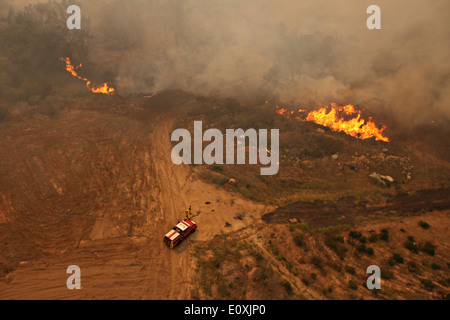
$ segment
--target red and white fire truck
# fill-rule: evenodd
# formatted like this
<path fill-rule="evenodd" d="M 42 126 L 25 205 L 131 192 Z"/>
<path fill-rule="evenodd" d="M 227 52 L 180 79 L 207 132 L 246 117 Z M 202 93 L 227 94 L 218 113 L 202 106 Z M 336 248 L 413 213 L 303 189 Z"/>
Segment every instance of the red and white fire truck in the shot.
<path fill-rule="evenodd" d="M 182 220 L 174 227 L 164 236 L 164 242 L 171 248 L 173 248 L 195 231 L 197 227 L 196 223 L 190 219 L 188 212 L 186 210 L 186 216 L 185 220 Z"/>

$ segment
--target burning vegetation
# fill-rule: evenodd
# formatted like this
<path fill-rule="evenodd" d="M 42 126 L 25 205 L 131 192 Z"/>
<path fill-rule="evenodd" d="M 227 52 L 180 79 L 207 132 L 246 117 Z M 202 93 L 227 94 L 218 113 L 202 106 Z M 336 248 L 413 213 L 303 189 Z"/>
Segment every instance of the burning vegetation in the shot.
<path fill-rule="evenodd" d="M 383 132 L 386 128 L 386 126 L 378 128 L 370 116 L 367 122 L 361 118 L 361 110 L 356 110 L 353 105 L 340 106 L 335 103 L 331 103 L 330 107 L 326 106 L 316 110 L 310 111 L 305 118 L 299 116 L 295 116 L 296 119 L 309 121 L 328 127 L 334 131 L 342 131 L 349 135 L 350 135 L 359 139 L 366 139 L 374 137 L 378 141 L 389 142 L 389 138 L 383 136 Z M 276 105 L 278 115 L 279 114 L 288 117 L 295 115 L 295 111 L 289 111 Z M 298 113 L 306 113 L 307 111 L 299 108 Z M 347 117 L 352 117 L 349 119 L 344 119 Z"/>
<path fill-rule="evenodd" d="M 111 87 L 109 87 L 107 83 L 105 83 L 101 86 L 97 87 L 91 86 L 91 81 L 86 78 L 79 76 L 77 72 L 74 70 L 81 68 L 82 64 L 81 63 L 76 67 L 71 64 L 70 58 L 66 57 L 61 57 L 60 60 L 65 62 L 66 64 L 66 70 L 70 73 L 75 77 L 86 82 L 86 87 L 91 91 L 95 93 L 109 94 L 110 95 L 114 93 L 115 89 Z"/>

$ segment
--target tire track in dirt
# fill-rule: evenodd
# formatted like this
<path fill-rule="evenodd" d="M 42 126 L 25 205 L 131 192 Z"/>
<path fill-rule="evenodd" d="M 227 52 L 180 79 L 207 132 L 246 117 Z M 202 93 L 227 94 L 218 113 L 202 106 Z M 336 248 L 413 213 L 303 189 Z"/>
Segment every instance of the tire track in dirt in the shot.
<path fill-rule="evenodd" d="M 147 272 L 145 276 L 146 299 L 187 299 L 189 294 L 186 290 L 187 286 L 182 284 L 187 281 L 187 274 L 189 250 L 169 250 L 162 241 L 162 235 L 177 223 L 178 219 L 183 218 L 184 211 L 187 207 L 186 202 L 186 198 L 177 180 L 185 178 L 185 173 L 182 166 L 175 168 L 171 160 L 169 147 L 170 145 L 169 134 L 169 130 L 172 126 L 173 120 L 166 118 L 162 118 L 155 127 L 151 138 L 154 146 L 152 157 L 152 161 L 155 168 L 157 183 L 160 191 L 158 195 L 159 208 L 162 219 L 158 219 L 154 229 L 154 233 L 161 236 L 153 239 L 149 245 L 150 253 L 146 268 Z"/>

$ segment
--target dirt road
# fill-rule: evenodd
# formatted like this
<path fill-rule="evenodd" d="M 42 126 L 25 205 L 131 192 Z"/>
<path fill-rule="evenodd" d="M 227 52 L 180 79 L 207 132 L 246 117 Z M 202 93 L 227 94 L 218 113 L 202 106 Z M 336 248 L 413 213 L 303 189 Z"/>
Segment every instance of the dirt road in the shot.
<path fill-rule="evenodd" d="M 356 218 L 371 215 L 400 212 L 407 213 L 424 212 L 436 210 L 445 210 L 450 208 L 450 201 L 448 197 L 450 193 L 449 188 L 432 189 L 420 190 L 410 194 L 403 193 L 388 197 L 383 201 L 375 203 L 363 203 L 352 197 L 342 198 L 333 202 L 328 202 L 317 200 L 311 203 L 297 202 L 278 208 L 274 211 L 264 215 L 262 219 L 267 222 L 272 223 L 287 223 L 288 220 L 294 218 L 300 221 L 305 222 L 311 227 L 318 228 L 341 224 L 353 224 Z"/>
<path fill-rule="evenodd" d="M 251 202 L 238 195 L 231 194 L 220 188 L 203 182 L 197 179 L 192 168 L 186 165 L 174 165 L 171 160 L 170 130 L 173 125 L 173 119 L 167 116 L 162 116 L 153 134 L 153 140 L 155 147 L 153 162 L 160 191 L 159 195 L 160 209 L 156 218 L 156 233 L 160 230 L 169 230 L 176 221 L 181 218 L 185 209 L 191 205 L 193 209 L 193 218 L 198 226 L 199 230 L 174 250 L 168 250 L 159 238 L 152 240 L 159 262 L 155 261 L 154 266 L 145 279 L 146 287 L 155 293 L 148 296 L 153 299 L 161 298 L 160 293 L 164 292 L 163 296 L 169 299 L 187 299 L 190 295 L 189 285 L 192 271 L 189 267 L 191 247 L 197 242 L 212 239 L 216 234 L 236 231 L 247 226 L 256 220 L 260 221 L 261 215 L 267 212 L 272 208 Z M 164 284 L 161 288 L 161 279 L 163 278 Z M 151 255 L 155 256 L 154 250 Z"/>
<path fill-rule="evenodd" d="M 256 221 L 260 221 L 261 215 L 274 209 L 243 199 L 240 195 L 228 192 L 216 186 L 207 184 L 197 179 L 193 168 L 186 165 L 174 165 L 171 160 L 171 147 L 170 136 L 173 120 L 169 114 L 161 114 L 151 133 L 143 133 L 137 141 L 151 141 L 151 150 L 138 153 L 134 158 L 130 157 L 128 167 L 139 172 L 133 186 L 137 191 L 154 200 L 148 209 L 142 212 L 117 212 L 113 215 L 97 214 L 88 238 L 82 238 L 76 247 L 54 252 L 46 257 L 28 261 L 22 261 L 16 269 L 0 280 L 0 299 L 190 299 L 190 251 L 196 243 L 213 238 L 217 233 L 237 231 Z M 184 215 L 184 210 L 191 204 L 195 219 L 199 230 L 174 250 L 169 250 L 162 242 L 163 235 Z M 69 276 L 65 271 L 69 265 L 78 265 L 81 269 L 81 290 L 68 290 L 65 282 Z"/>

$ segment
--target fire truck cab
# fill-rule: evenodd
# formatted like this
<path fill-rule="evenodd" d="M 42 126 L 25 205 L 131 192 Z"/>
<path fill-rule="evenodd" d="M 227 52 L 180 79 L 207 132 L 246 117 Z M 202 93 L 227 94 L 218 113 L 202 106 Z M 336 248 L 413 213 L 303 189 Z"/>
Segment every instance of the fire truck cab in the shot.
<path fill-rule="evenodd" d="M 182 220 L 174 227 L 164 236 L 164 241 L 170 248 L 174 248 L 176 246 L 183 240 L 186 238 L 197 229 L 197 226 L 194 221 L 187 219 L 183 220 Z"/>

